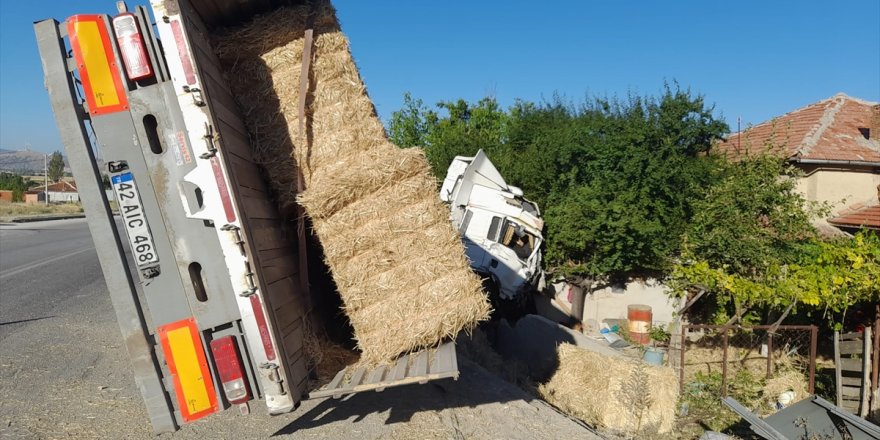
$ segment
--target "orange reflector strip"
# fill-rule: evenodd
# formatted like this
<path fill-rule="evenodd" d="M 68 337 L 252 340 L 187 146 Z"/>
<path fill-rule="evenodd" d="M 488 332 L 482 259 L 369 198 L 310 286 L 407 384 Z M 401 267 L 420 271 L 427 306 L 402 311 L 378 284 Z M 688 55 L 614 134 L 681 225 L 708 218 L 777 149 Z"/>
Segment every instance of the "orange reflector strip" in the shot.
<path fill-rule="evenodd" d="M 97 115 L 121 111 L 128 109 L 127 98 L 111 44 L 105 19 L 103 15 L 74 15 L 67 20 L 68 32 L 74 57 L 83 87 L 90 114 Z"/>
<path fill-rule="evenodd" d="M 174 382 L 174 386 L 178 404 L 184 422 L 193 421 L 218 411 L 217 398 L 211 374 L 209 370 L 200 336 L 193 317 L 158 327 L 157 331 L 166 360 Z"/>

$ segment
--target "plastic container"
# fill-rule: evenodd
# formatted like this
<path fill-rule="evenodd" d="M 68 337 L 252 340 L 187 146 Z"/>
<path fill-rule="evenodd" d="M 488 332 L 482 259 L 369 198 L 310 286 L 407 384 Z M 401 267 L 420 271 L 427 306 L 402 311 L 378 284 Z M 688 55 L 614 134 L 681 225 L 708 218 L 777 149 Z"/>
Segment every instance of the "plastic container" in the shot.
<path fill-rule="evenodd" d="M 662 366 L 664 360 L 665 350 L 657 348 L 649 348 L 644 352 L 643 358 L 646 362 L 653 365 Z"/>
<path fill-rule="evenodd" d="M 650 333 L 652 321 L 652 309 L 649 305 L 636 304 L 628 305 L 628 326 L 630 339 L 635 342 L 643 345 L 650 342 Z"/>

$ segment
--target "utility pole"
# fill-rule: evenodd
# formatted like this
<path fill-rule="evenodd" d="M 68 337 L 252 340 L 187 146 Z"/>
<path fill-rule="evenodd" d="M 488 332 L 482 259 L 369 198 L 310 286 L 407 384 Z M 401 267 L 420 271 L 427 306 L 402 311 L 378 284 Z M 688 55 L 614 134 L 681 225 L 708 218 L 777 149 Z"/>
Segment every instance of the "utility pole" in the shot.
<path fill-rule="evenodd" d="M 45 181 L 44 200 L 46 205 L 48 205 L 49 201 L 48 180 L 48 154 L 44 154 L 44 171 Z"/>

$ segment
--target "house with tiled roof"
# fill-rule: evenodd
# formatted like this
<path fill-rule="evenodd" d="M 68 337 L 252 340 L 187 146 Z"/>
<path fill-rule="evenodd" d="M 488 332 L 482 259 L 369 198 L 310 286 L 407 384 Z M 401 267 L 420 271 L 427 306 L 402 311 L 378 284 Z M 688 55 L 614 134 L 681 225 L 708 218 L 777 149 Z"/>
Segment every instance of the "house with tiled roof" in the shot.
<path fill-rule="evenodd" d="M 75 181 L 70 181 L 62 180 L 48 185 L 48 191 L 45 185 L 34 188 L 26 193 L 36 196 L 30 198 L 30 202 L 44 202 L 46 193 L 48 192 L 49 202 L 79 202 L 78 190 Z"/>
<path fill-rule="evenodd" d="M 793 111 L 729 136 L 713 148 L 714 154 L 722 154 L 733 160 L 765 152 L 785 157 L 791 164 L 805 173 L 798 183 L 798 188 L 808 200 L 831 203 L 833 216 L 825 222 L 848 232 L 863 227 L 880 230 L 880 104 L 851 97 L 842 93 Z"/>

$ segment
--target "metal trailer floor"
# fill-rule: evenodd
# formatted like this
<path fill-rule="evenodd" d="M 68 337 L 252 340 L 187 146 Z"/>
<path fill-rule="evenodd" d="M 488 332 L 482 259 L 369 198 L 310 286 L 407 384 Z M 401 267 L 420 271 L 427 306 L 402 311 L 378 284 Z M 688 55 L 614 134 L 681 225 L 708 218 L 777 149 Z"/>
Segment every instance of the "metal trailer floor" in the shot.
<path fill-rule="evenodd" d="M 762 419 L 731 397 L 724 398 L 723 402 L 750 424 L 753 432 L 768 440 L 809 439 L 815 438 L 841 440 L 880 440 L 880 427 L 847 412 L 818 396 L 814 395 Z"/>

